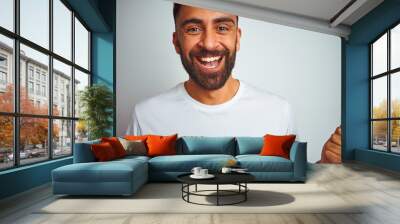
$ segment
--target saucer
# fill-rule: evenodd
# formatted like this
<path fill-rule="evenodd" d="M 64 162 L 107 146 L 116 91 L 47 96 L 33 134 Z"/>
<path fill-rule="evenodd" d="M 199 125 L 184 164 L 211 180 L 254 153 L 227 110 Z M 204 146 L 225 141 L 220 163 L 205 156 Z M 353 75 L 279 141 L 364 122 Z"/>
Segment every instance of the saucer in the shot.
<path fill-rule="evenodd" d="M 190 178 L 197 179 L 210 179 L 215 177 L 215 176 L 211 174 L 203 175 L 196 175 L 192 174 L 191 176 L 190 174 Z"/>

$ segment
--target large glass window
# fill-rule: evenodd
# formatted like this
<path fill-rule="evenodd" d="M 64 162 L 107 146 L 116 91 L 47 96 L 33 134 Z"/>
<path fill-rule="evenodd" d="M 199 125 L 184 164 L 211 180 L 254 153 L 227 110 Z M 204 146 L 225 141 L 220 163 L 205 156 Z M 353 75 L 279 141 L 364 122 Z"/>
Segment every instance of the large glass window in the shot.
<path fill-rule="evenodd" d="M 13 132 L 14 128 L 13 121 L 13 117 L 9 116 L 1 116 L 0 114 L 0 137 L 1 135 L 0 142 L 0 170 L 3 169 L 12 167 L 14 164 L 14 160 L 13 141 L 14 136 Z"/>
<path fill-rule="evenodd" d="M 66 120 L 56 119 L 58 120 L 53 120 L 53 151 L 53 157 L 58 157 L 66 155 L 70 155 L 72 152 L 72 121 L 70 120 Z"/>
<path fill-rule="evenodd" d="M 54 59 L 53 62 L 54 67 L 53 72 L 53 114 L 58 116 L 65 117 L 72 117 L 72 88 L 70 88 L 72 85 L 72 74 L 71 76 L 72 71 L 71 66 L 65 64 L 59 61 Z M 64 108 L 64 110 L 61 109 Z"/>
<path fill-rule="evenodd" d="M 14 98 L 13 67 L 13 63 L 12 63 L 14 55 L 13 53 L 14 47 L 13 40 L 0 34 L 0 92 L 0 112 L 14 112 Z"/>
<path fill-rule="evenodd" d="M 11 31 L 15 30 L 14 29 L 13 27 L 14 9 L 14 0 L 1 0 L 0 3 L 0 7 L 1 11 L 0 16 L 0 26 Z"/>
<path fill-rule="evenodd" d="M 75 63 L 86 69 L 89 69 L 89 33 L 87 30 L 77 18 L 75 18 L 75 41 L 76 39 L 75 46 Z"/>
<path fill-rule="evenodd" d="M 20 0 L 20 34 L 27 39 L 45 48 L 49 48 L 49 0 Z"/>
<path fill-rule="evenodd" d="M 398 25 L 390 29 L 371 44 L 370 48 L 371 54 L 371 87 L 371 149 L 396 153 L 400 153 L 400 25 Z"/>
<path fill-rule="evenodd" d="M 48 76 L 48 68 L 49 56 L 33 49 L 21 43 L 20 48 L 21 49 L 20 56 L 20 112 L 24 114 L 33 115 L 47 115 L 49 106 L 49 98 L 44 95 L 44 89 L 50 84 L 45 80 L 41 79 L 41 73 L 44 76 Z M 26 73 L 29 67 L 33 67 L 36 71 L 37 76 L 35 81 L 36 83 L 36 91 L 34 91 L 34 94 L 29 94 L 29 82 L 26 77 L 30 76 Z M 41 102 L 37 105 L 31 104 L 31 100 Z"/>
<path fill-rule="evenodd" d="M 5 29 L 0 29 L 0 170 L 8 169 L 20 166 L 72 155 L 75 139 L 83 140 L 87 139 L 86 125 L 80 119 L 80 108 L 73 105 L 79 105 L 79 92 L 90 83 L 90 33 L 82 21 L 78 18 L 65 1 L 57 0 L 19 0 L 17 5 L 14 0 L 0 0 L 0 27 Z M 14 30 L 14 21 L 20 21 L 17 26 Z M 21 18 L 15 18 L 18 14 Z"/>
<path fill-rule="evenodd" d="M 391 30 L 391 69 L 395 69 L 400 67 L 400 24 Z"/>
<path fill-rule="evenodd" d="M 59 0 L 53 0 L 53 9 L 54 7 L 53 15 L 54 31 L 53 29 L 54 45 L 54 52 L 66 58 L 67 59 L 71 60 L 72 46 L 71 37 L 72 39 L 72 25 L 71 21 L 72 17 L 72 12 Z"/>
<path fill-rule="evenodd" d="M 49 131 L 48 126 L 49 119 L 38 118 L 26 117 L 21 117 L 20 120 L 20 130 L 19 149 L 20 161 L 22 165 L 25 164 L 32 163 L 48 159 L 49 157 L 48 132 Z"/>
<path fill-rule="evenodd" d="M 85 87 L 89 85 L 89 74 L 84 73 L 78 70 L 75 70 L 75 117 L 80 117 L 81 112 L 81 108 L 79 107 L 80 103 L 80 99 L 81 93 L 85 88 Z"/>

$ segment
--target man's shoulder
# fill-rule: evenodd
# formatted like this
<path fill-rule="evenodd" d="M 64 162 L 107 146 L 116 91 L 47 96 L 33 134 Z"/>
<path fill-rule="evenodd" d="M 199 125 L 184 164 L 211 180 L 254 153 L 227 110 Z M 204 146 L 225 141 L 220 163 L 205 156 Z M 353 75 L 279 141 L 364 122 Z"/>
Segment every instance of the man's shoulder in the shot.
<path fill-rule="evenodd" d="M 243 82 L 244 85 L 246 90 L 246 94 L 245 94 L 247 98 L 256 100 L 260 102 L 267 102 L 272 103 L 276 105 L 277 104 L 284 106 L 289 106 L 289 102 L 283 97 L 279 95 L 266 90 L 255 86 L 250 84 L 246 82 Z"/>
<path fill-rule="evenodd" d="M 162 107 L 168 104 L 170 104 L 174 102 L 178 102 L 181 97 L 180 90 L 182 83 L 179 83 L 179 84 L 165 91 L 153 96 L 140 101 L 135 105 L 135 110 L 144 110 L 158 108 Z"/>

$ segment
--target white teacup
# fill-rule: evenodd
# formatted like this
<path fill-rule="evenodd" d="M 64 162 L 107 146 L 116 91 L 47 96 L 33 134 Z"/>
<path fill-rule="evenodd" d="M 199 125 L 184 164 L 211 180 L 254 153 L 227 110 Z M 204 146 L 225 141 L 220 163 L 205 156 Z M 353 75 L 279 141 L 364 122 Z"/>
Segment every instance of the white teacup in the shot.
<path fill-rule="evenodd" d="M 222 167 L 222 168 L 221 172 L 224 173 L 229 173 L 233 170 L 231 168 L 227 167 Z"/>
<path fill-rule="evenodd" d="M 201 169 L 200 172 L 200 176 L 207 176 L 208 174 L 208 169 Z"/>
<path fill-rule="evenodd" d="M 191 172 L 195 175 L 197 175 L 198 176 L 202 174 L 200 173 L 202 169 L 202 167 L 194 167 L 195 168 L 192 168 Z"/>

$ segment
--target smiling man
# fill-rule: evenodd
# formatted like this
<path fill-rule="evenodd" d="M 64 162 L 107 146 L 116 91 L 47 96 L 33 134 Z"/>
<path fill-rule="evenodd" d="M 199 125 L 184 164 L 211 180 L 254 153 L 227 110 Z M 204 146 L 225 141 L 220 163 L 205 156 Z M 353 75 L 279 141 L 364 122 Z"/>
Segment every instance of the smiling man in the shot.
<path fill-rule="evenodd" d="M 233 77 L 232 72 L 235 64 L 236 54 L 240 47 L 241 30 L 238 25 L 238 16 L 229 14 L 175 3 L 173 12 L 175 24 L 175 31 L 173 35 L 173 43 L 176 53 L 180 56 L 183 66 L 189 76 L 188 80 L 159 95 L 143 101 L 135 105 L 131 122 L 126 134 L 142 135 L 147 134 L 168 135 L 176 133 L 181 136 L 262 136 L 266 134 L 281 135 L 294 134 L 291 108 L 287 101 L 278 96 L 252 86 Z"/>

